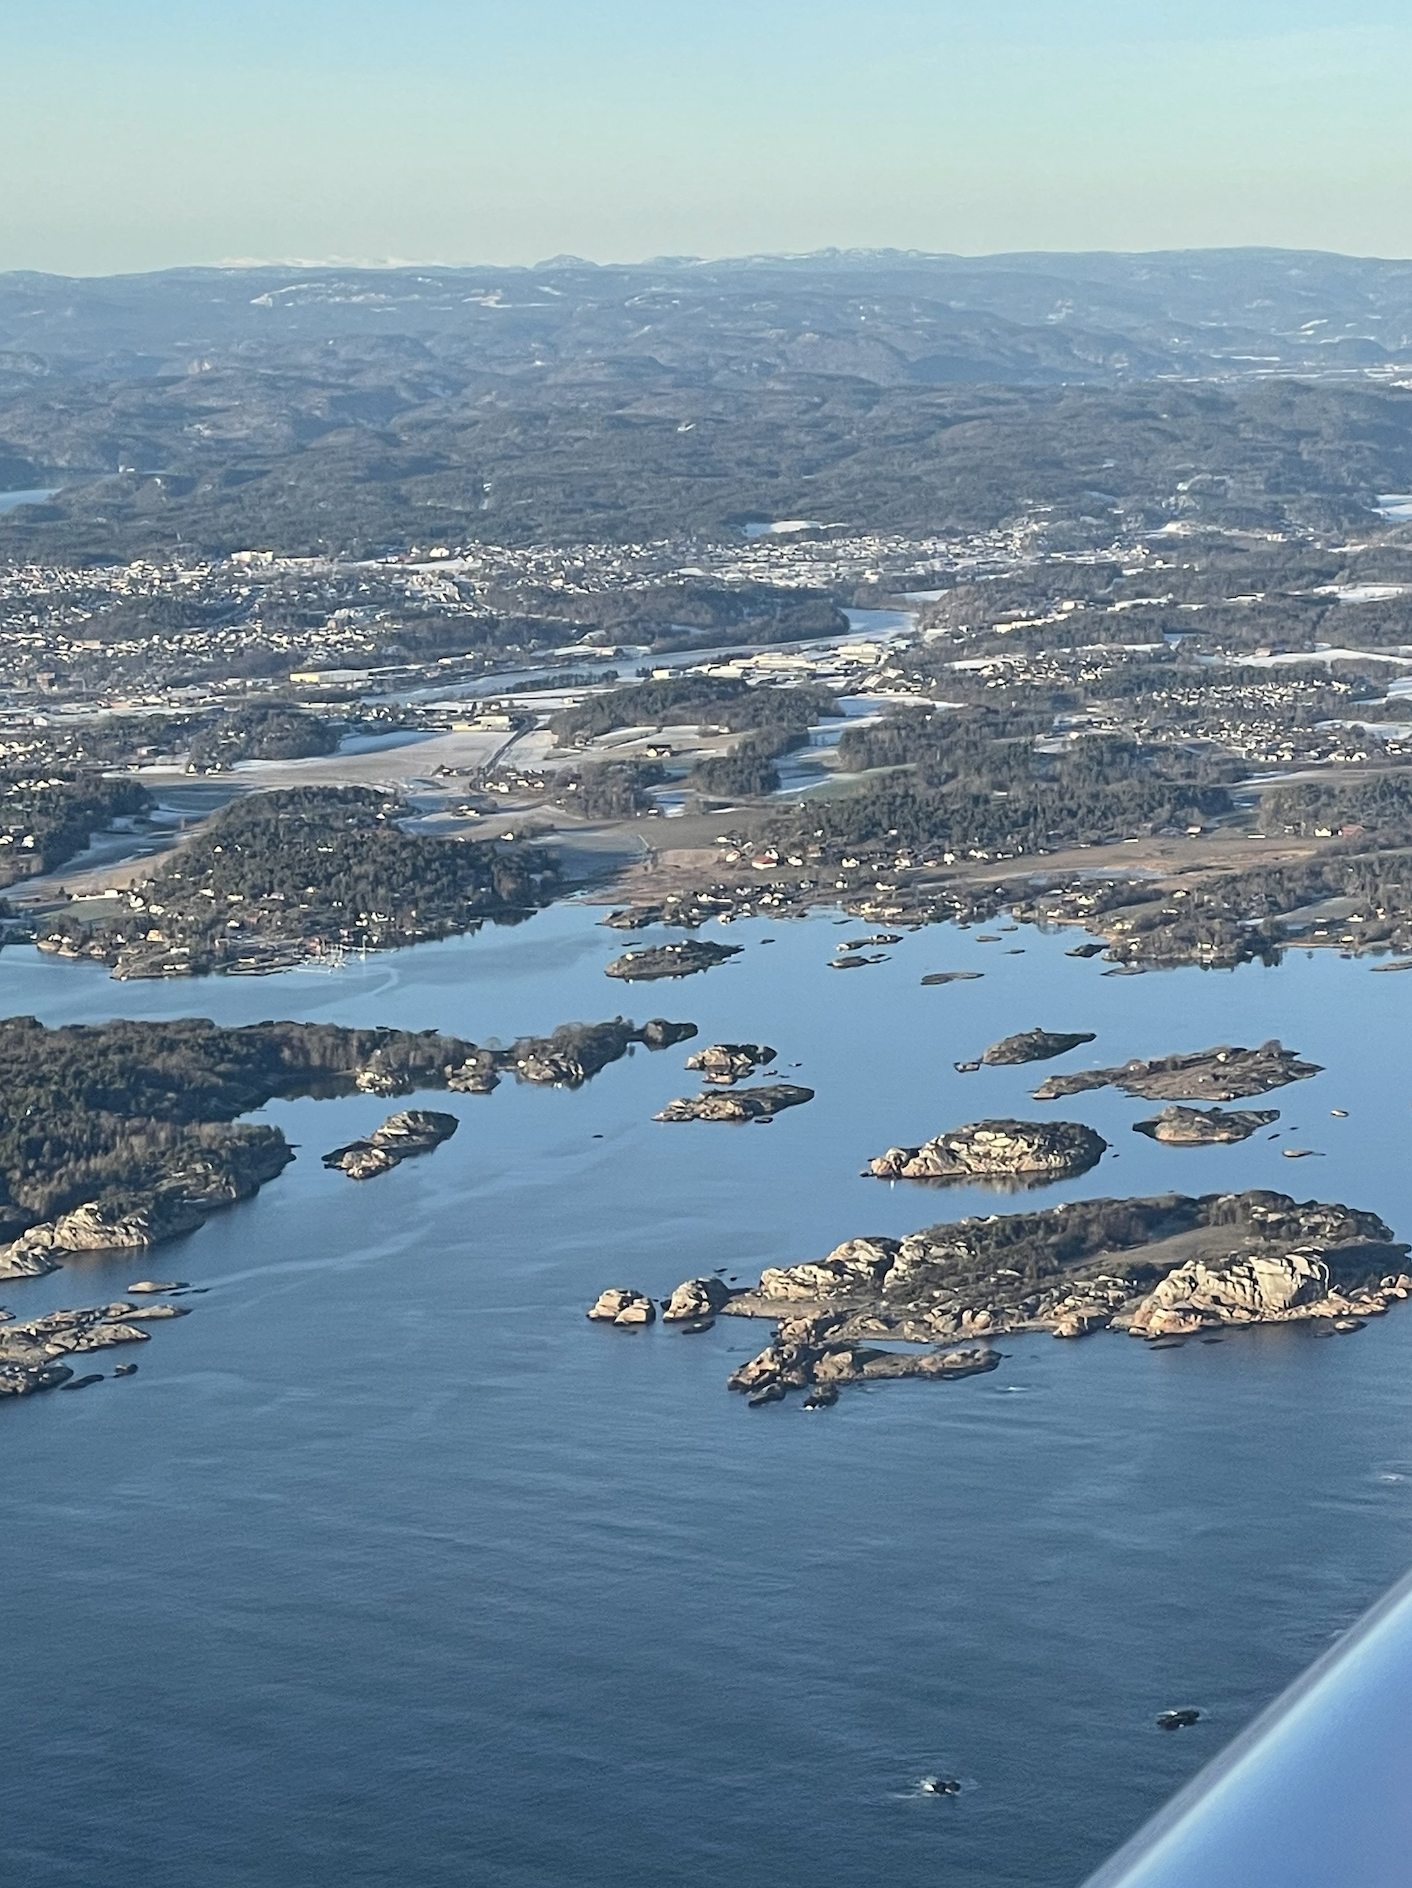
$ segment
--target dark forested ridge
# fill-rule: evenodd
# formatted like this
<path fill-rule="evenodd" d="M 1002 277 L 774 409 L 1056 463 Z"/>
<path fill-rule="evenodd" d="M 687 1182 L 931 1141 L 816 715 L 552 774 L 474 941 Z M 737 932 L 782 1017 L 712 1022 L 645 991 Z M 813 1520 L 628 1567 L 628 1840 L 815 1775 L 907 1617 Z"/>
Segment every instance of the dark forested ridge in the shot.
<path fill-rule="evenodd" d="M 1229 786 L 1244 770 L 1231 758 L 1172 745 L 1147 747 L 1117 735 L 1091 734 L 1074 741 L 1053 741 L 1053 716 L 1020 709 L 901 709 L 878 722 L 846 730 L 839 745 L 842 766 L 881 776 L 864 779 L 851 793 L 811 800 L 777 817 L 770 836 L 789 841 L 815 839 L 834 851 L 884 841 L 943 854 L 1041 855 L 1075 843 L 1094 844 L 1162 830 L 1178 831 L 1231 813 Z"/>

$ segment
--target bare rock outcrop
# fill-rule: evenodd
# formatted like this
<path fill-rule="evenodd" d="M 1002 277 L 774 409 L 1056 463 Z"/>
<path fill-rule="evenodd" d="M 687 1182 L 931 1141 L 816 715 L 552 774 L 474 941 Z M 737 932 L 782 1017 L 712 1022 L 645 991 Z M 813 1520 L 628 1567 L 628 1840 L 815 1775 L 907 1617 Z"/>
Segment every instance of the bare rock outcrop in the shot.
<path fill-rule="evenodd" d="M 675 1100 L 653 1117 L 656 1121 L 675 1122 L 704 1120 L 709 1121 L 749 1122 L 771 1118 L 781 1111 L 811 1101 L 815 1090 L 791 1084 L 775 1084 L 749 1089 L 707 1093 Z"/>
<path fill-rule="evenodd" d="M 652 1324 L 656 1317 L 656 1308 L 652 1299 L 645 1294 L 626 1288 L 611 1288 L 602 1292 L 586 1315 L 590 1320 L 610 1323 L 622 1327 L 640 1327 Z"/>
<path fill-rule="evenodd" d="M 842 1319 L 824 1318 L 786 1318 L 779 1323 L 769 1346 L 730 1375 L 727 1388 L 746 1394 L 754 1406 L 781 1400 L 792 1390 L 836 1389 L 842 1385 L 899 1378 L 958 1379 L 996 1369 L 1001 1354 L 987 1347 L 956 1349 L 929 1348 L 907 1351 L 892 1350 L 858 1342 L 844 1333 Z M 812 1396 L 810 1405 L 817 1407 L 833 1398 Z"/>
<path fill-rule="evenodd" d="M 1375 1287 L 1339 1287 L 1326 1255 L 1313 1247 L 1285 1252 L 1233 1255 L 1224 1262 L 1194 1260 L 1173 1269 L 1138 1306 L 1130 1321 L 1131 1332 L 1145 1336 L 1180 1335 L 1215 1325 L 1264 1323 L 1306 1319 L 1347 1319 L 1379 1314 L 1394 1300 L 1405 1298 L 1412 1289 L 1412 1277 L 1405 1273 L 1384 1276 Z"/>
<path fill-rule="evenodd" d="M 1064 1122 L 1042 1123 L 1003 1119 L 978 1122 L 945 1133 L 916 1147 L 893 1147 L 871 1161 L 866 1171 L 878 1177 L 957 1181 L 982 1178 L 1055 1179 L 1085 1172 L 1096 1164 L 1106 1150 L 1108 1142 L 1084 1124 Z"/>
<path fill-rule="evenodd" d="M 1256 1095 L 1320 1073 L 1320 1066 L 1302 1061 L 1276 1039 L 1252 1049 L 1223 1046 L 1204 1051 L 1147 1060 L 1135 1059 L 1116 1067 L 1052 1076 L 1033 1092 L 1036 1100 L 1052 1100 L 1111 1085 L 1132 1096 L 1148 1100 L 1221 1102 Z"/>
<path fill-rule="evenodd" d="M 980 1059 L 987 1066 L 1008 1066 L 1055 1058 L 1096 1039 L 1096 1032 L 1061 1032 L 1035 1029 L 1003 1039 L 987 1048 Z"/>
<path fill-rule="evenodd" d="M 766 1067 L 775 1061 L 777 1052 L 771 1046 L 748 1043 L 721 1043 L 711 1045 L 690 1055 L 685 1064 L 686 1069 L 701 1073 L 708 1083 L 720 1086 L 729 1086 L 754 1074 L 757 1069 Z"/>
<path fill-rule="evenodd" d="M 196 1229 L 208 1215 L 206 1205 L 175 1192 L 161 1192 L 134 1203 L 90 1201 L 53 1220 L 30 1228 L 11 1244 L 0 1248 L 0 1278 L 40 1275 L 57 1269 L 66 1253 L 146 1248 Z"/>
<path fill-rule="evenodd" d="M 730 1288 L 717 1276 L 702 1276 L 685 1281 L 674 1290 L 663 1312 L 663 1322 L 686 1322 L 712 1316 L 727 1304 L 732 1295 Z"/>
<path fill-rule="evenodd" d="M 800 1302 L 869 1297 L 879 1292 L 896 1261 L 903 1242 L 885 1237 L 857 1237 L 841 1244 L 822 1260 L 785 1267 L 764 1268 L 758 1289 L 758 1298 Z"/>
<path fill-rule="evenodd" d="M 126 1344 L 145 1342 L 149 1335 L 138 1324 L 187 1315 L 187 1308 L 167 1304 L 140 1306 L 121 1300 L 102 1306 L 59 1310 L 26 1322 L 0 1323 L 0 1397 L 29 1395 L 45 1389 L 60 1387 L 71 1379 L 74 1371 L 61 1360 L 68 1356 Z"/>
<path fill-rule="evenodd" d="M 390 1116 L 372 1135 L 334 1150 L 322 1158 L 324 1166 L 339 1169 L 355 1180 L 362 1180 L 391 1170 L 407 1158 L 432 1151 L 456 1132 L 460 1122 L 454 1114 L 425 1110 L 405 1110 Z"/>
<path fill-rule="evenodd" d="M 1219 1108 L 1201 1109 L 1173 1104 L 1155 1117 L 1132 1124 L 1134 1130 L 1166 1145 L 1193 1146 L 1239 1143 L 1280 1118 L 1280 1110 L 1225 1111 Z"/>

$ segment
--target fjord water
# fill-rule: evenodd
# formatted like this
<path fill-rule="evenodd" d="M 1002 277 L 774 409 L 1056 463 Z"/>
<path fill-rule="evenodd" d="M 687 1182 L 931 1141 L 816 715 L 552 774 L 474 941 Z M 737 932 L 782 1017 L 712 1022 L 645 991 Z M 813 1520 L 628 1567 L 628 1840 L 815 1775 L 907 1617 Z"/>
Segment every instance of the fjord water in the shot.
<path fill-rule="evenodd" d="M 831 949 L 867 926 L 743 923 L 719 934 L 747 951 L 705 977 L 629 990 L 601 973 L 624 940 L 567 905 L 516 928 L 350 964 L 340 974 L 131 986 L 15 948 L 0 953 L 0 1011 L 63 1021 L 206 1014 L 231 1023 L 278 1016 L 442 1029 L 485 1041 L 630 1009 L 697 1021 L 703 1040 L 768 1040 L 818 1099 L 765 1128 L 653 1124 L 653 1110 L 694 1087 L 681 1050 L 636 1054 L 576 1093 L 503 1085 L 493 1096 L 437 1098 L 463 1125 L 438 1153 L 359 1186 L 317 1160 L 388 1112 L 376 1097 L 271 1105 L 300 1158 L 258 1197 L 145 1261 L 85 1262 L 2 1291 L 16 1316 L 116 1295 L 144 1271 L 210 1288 L 139 1350 L 137 1377 L 0 1409 L 0 1582 L 7 1622 L 0 1778 L 6 1883 L 62 1888 L 317 1888 L 414 1883 L 419 1888 L 722 1888 L 745 1879 L 847 1887 L 1068 1888 L 1412 1562 L 1412 1305 L 1337 1340 L 1272 1329 L 1155 1353 L 1122 1337 L 1008 1339 L 990 1376 L 849 1390 L 832 1411 L 750 1410 L 723 1383 L 768 1327 L 723 1318 L 705 1335 L 592 1327 L 583 1310 L 610 1283 L 664 1292 L 686 1275 L 814 1257 L 849 1235 L 1100 1193 L 1269 1187 L 1371 1207 L 1411 1236 L 1412 981 L 1325 953 L 1267 969 L 1112 978 L 1062 954 L 1071 937 L 924 930 L 867 970 L 828 970 Z M 1278 1035 L 1328 1071 L 1270 1097 L 1290 1140 L 1325 1157 L 1290 1162 L 1271 1139 L 1204 1151 L 1162 1148 L 1129 1130 L 1150 1108 L 1107 1091 L 1033 1105 L 1037 1069 L 952 1070 L 993 1039 L 1031 1025 L 1099 1032 L 1057 1069 Z M 1114 1149 L 1089 1176 L 1018 1199 L 860 1178 L 865 1156 L 984 1115 L 1039 1114 L 1092 1122 Z M 918 1795 L 917 1778 L 943 1772 L 965 1783 L 957 1798 Z M 975 967 L 983 981 L 921 989 L 925 971 Z M 1193 1704 L 1198 1727 L 1164 1736 L 1154 1714 Z"/>

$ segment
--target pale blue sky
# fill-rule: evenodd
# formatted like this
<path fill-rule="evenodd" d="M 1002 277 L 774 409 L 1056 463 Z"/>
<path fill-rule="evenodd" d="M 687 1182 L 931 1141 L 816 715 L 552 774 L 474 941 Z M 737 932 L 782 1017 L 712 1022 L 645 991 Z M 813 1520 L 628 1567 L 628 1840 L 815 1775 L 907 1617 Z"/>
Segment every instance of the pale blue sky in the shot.
<path fill-rule="evenodd" d="M 0 46 L 0 266 L 87 273 L 250 258 L 527 262 L 567 250 L 601 260 L 872 245 L 977 252 L 1025 248 L 1134 248 L 1250 243 L 1412 255 L 1412 3 L 1401 0 L 899 0 L 287 0 L 10 0 Z"/>

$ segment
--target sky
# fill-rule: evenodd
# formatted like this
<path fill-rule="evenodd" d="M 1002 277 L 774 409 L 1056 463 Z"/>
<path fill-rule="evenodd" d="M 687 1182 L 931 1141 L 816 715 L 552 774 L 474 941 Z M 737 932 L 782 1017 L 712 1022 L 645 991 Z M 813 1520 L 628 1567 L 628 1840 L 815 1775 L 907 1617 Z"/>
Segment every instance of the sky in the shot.
<path fill-rule="evenodd" d="M 879 246 L 970 253 L 1036 249 L 1138 249 L 1251 244 L 1412 256 L 1412 4 L 1400 0 L 800 0 L 117 0 L 11 0 L 0 44 L 0 268 L 95 274 L 250 260 L 529 264 L 565 252 L 603 261 Z"/>

